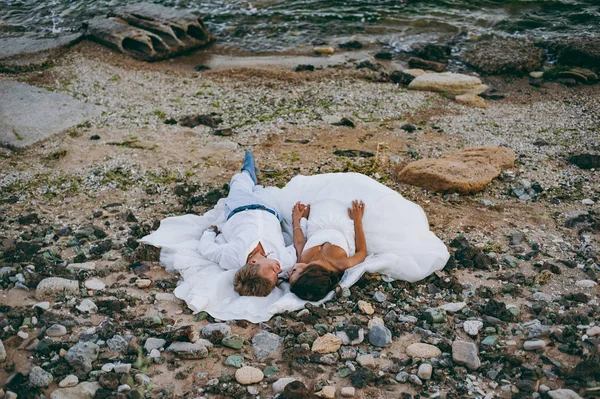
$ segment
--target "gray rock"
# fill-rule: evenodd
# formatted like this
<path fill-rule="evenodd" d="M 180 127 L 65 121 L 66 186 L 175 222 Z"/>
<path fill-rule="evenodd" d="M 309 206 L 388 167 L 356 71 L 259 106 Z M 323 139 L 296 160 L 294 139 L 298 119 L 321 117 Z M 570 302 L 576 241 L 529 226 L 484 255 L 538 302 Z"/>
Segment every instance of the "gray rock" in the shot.
<path fill-rule="evenodd" d="M 200 340 L 194 343 L 186 342 L 173 342 L 167 349 L 167 351 L 170 351 L 180 358 L 185 359 L 202 359 L 208 357 L 209 353 L 209 348 L 204 344 L 205 340 Z"/>
<path fill-rule="evenodd" d="M 546 394 L 552 399 L 582 399 L 577 393 L 569 389 L 559 389 L 557 390 L 550 391 Z"/>
<path fill-rule="evenodd" d="M 392 342 L 392 334 L 390 330 L 386 327 L 382 325 L 377 324 L 370 328 L 368 335 L 369 341 L 372 345 L 379 347 L 384 347 L 390 345 Z"/>
<path fill-rule="evenodd" d="M 36 298 L 41 299 L 58 295 L 79 295 L 79 285 L 78 281 L 55 277 L 51 277 L 41 280 L 36 289 Z M 2 109 L 1 103 L 3 95 L 0 99 L 0 109 Z M 0 121 L 0 133 L 2 131 L 2 126 Z M 2 83 L 0 81 L 0 92 Z M 29 105 L 29 107 L 36 107 L 33 105 Z M 1 114 L 0 116 L 0 120 L 2 122 Z"/>
<path fill-rule="evenodd" d="M 76 306 L 77 310 L 78 310 L 82 313 L 95 313 L 98 309 L 97 305 L 91 300 L 87 298 L 86 298 L 82 300 L 80 304 Z"/>
<path fill-rule="evenodd" d="M 342 345 L 358 345 L 364 341 L 364 332 L 363 328 L 355 325 L 346 326 L 342 327 L 336 331 L 335 330 L 335 335 L 342 340 Z"/>
<path fill-rule="evenodd" d="M 269 332 L 262 332 L 255 335 L 252 339 L 252 343 L 254 350 L 255 357 L 259 360 L 263 360 L 264 359 L 274 352 L 281 346 L 283 339 L 277 335 Z"/>
<path fill-rule="evenodd" d="M 36 387 L 41 387 L 39 388 L 47 387 L 53 382 L 53 378 L 52 374 L 46 371 L 38 366 L 34 366 L 31 370 L 29 374 L 29 380 L 32 385 Z"/>
<path fill-rule="evenodd" d="M 96 17 L 88 22 L 87 34 L 93 39 L 132 57 L 148 61 L 154 61 L 174 56 L 211 43 L 215 38 L 205 28 L 201 20 L 189 11 L 163 7 L 157 4 L 143 3 L 115 10 L 116 17 Z"/>
<path fill-rule="evenodd" d="M 286 386 L 290 383 L 298 380 L 297 378 L 287 377 L 283 378 L 281 378 L 277 380 L 277 381 L 273 383 L 272 388 L 275 394 L 279 394 L 283 392 Z"/>
<path fill-rule="evenodd" d="M 88 381 L 80 383 L 74 387 L 57 389 L 50 394 L 50 399 L 92 399 L 97 390 L 101 388 L 98 382 L 86 382 Z"/>
<path fill-rule="evenodd" d="M 470 342 L 455 340 L 452 345 L 452 355 L 453 361 L 459 364 L 467 366 L 471 370 L 477 370 L 481 366 L 481 362 L 479 358 L 478 353 L 477 347 L 474 343 Z"/>
<path fill-rule="evenodd" d="M 65 356 L 65 359 L 73 369 L 75 373 L 80 379 L 84 379 L 92 369 L 92 362 L 98 358 L 99 350 L 99 346 L 91 342 L 87 342 L 79 341 L 77 344 L 70 348 Z"/>
<path fill-rule="evenodd" d="M 348 360 L 352 361 L 356 359 L 357 355 L 357 350 L 354 348 L 350 346 L 341 346 L 338 351 L 338 352 L 340 356 L 340 360 L 344 361 L 348 361 Z"/>
<path fill-rule="evenodd" d="M 476 42 L 468 49 L 463 58 L 464 62 L 481 72 L 488 74 L 523 74 L 540 69 L 546 57 L 543 49 L 535 46 L 533 42 L 524 40 L 495 39 Z"/>
<path fill-rule="evenodd" d="M 46 330 L 46 335 L 49 337 L 58 337 L 63 336 L 67 334 L 67 330 L 65 326 L 59 324 L 55 324 L 51 326 Z"/>
<path fill-rule="evenodd" d="M 541 292 L 536 292 L 532 295 L 532 299 L 535 301 L 547 302 L 551 302 L 553 300 L 552 299 L 551 295 Z"/>
<path fill-rule="evenodd" d="M 431 364 L 423 363 L 419 366 L 417 374 L 419 378 L 423 380 L 427 380 L 431 379 L 433 368 Z"/>
<path fill-rule="evenodd" d="M 407 383 L 410 376 L 409 373 L 402 371 L 397 374 L 395 378 L 396 380 L 397 381 L 401 383 Z"/>
<path fill-rule="evenodd" d="M 81 102 L 68 95 L 43 89 L 12 81 L 2 81 L 0 85 L 0 133 L 0 144 L 6 144 L 17 147 L 26 147 L 36 142 L 56 134 L 85 121 L 101 113 L 102 109 L 94 105 Z M 41 281 L 38 287 L 46 290 L 45 294 L 37 293 L 38 298 L 48 295 L 55 295 L 60 288 L 65 288 L 70 293 L 76 294 L 71 285 L 58 282 L 64 280 L 57 277 L 51 277 Z M 37 112 L 27 112 L 33 108 Z"/>
<path fill-rule="evenodd" d="M 7 354 L 4 346 L 2 340 L 0 340 L 0 363 L 4 362 L 6 360 L 7 356 Z"/>
<path fill-rule="evenodd" d="M 121 336 L 117 334 L 112 337 L 112 338 L 107 340 L 106 342 L 109 349 L 114 352 L 125 353 L 127 352 L 128 348 L 128 343 L 126 339 Z"/>
<path fill-rule="evenodd" d="M 201 333 L 203 337 L 208 339 L 212 337 L 215 332 L 221 336 L 221 339 L 230 335 L 231 335 L 231 327 L 224 323 L 214 323 L 203 326 L 201 330 Z"/>
<path fill-rule="evenodd" d="M 300 333 L 297 337 L 296 340 L 298 344 L 305 344 L 312 345 L 312 344 L 319 336 L 317 332 L 315 331 L 308 331 Z"/>
<path fill-rule="evenodd" d="M 417 375 L 412 374 L 410 375 L 409 376 L 408 381 L 413 384 L 420 386 L 423 384 L 421 380 Z"/>
<path fill-rule="evenodd" d="M 67 265 L 67 269 L 71 271 L 95 271 L 96 267 L 96 263 L 94 262 L 86 262 L 84 263 L 74 263 Z"/>
<path fill-rule="evenodd" d="M 376 301 L 381 303 L 386 301 L 387 299 L 386 295 L 382 292 L 381 291 L 377 291 L 373 296 L 373 297 Z"/>
<path fill-rule="evenodd" d="M 523 349 L 528 351 L 532 351 L 541 349 L 545 347 L 546 345 L 545 341 L 541 340 L 531 340 L 529 341 L 525 341 L 523 345 Z"/>
<path fill-rule="evenodd" d="M 150 337 L 145 341 L 144 346 L 145 350 L 149 353 L 150 352 L 154 349 L 159 349 L 165 345 L 166 344 L 166 340 L 160 338 L 156 338 Z"/>

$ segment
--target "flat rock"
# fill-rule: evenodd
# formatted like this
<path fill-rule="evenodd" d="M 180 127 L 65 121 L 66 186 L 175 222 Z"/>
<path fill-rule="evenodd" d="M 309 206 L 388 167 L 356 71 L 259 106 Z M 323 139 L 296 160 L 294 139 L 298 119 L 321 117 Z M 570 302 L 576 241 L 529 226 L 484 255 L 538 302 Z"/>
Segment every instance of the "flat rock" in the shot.
<path fill-rule="evenodd" d="M 72 387 L 76 386 L 79 382 L 79 381 L 78 377 L 72 374 L 68 375 L 59 382 L 58 385 L 61 388 L 65 388 Z"/>
<path fill-rule="evenodd" d="M 482 190 L 505 169 L 514 168 L 515 153 L 506 147 L 473 147 L 462 150 L 445 153 L 439 159 L 423 159 L 408 164 L 400 172 L 397 177 L 398 181 L 418 186 L 431 191 L 446 192 L 458 192 L 464 194 L 471 194 Z"/>
<path fill-rule="evenodd" d="M 447 312 L 451 313 L 455 313 L 467 307 L 467 304 L 464 302 L 457 302 L 453 303 L 449 303 L 439 306 L 439 308 Z"/>
<path fill-rule="evenodd" d="M 82 313 L 95 313 L 98 309 L 97 305 L 91 300 L 88 298 L 86 298 L 82 300 L 80 304 L 75 307 Z"/>
<path fill-rule="evenodd" d="M 94 262 L 87 262 L 83 263 L 73 263 L 68 265 L 67 268 L 68 270 L 79 271 L 94 271 L 96 268 L 96 263 Z"/>
<path fill-rule="evenodd" d="M 486 101 L 481 97 L 477 95 L 468 93 L 469 94 L 465 94 L 459 95 L 455 97 L 455 101 L 460 104 L 474 108 L 479 108 L 486 109 L 487 105 Z"/>
<path fill-rule="evenodd" d="M 336 336 L 330 333 L 328 333 L 323 336 L 319 337 L 313 342 L 312 347 L 312 352 L 324 354 L 337 352 L 342 344 L 342 340 Z"/>
<path fill-rule="evenodd" d="M 49 37 L 41 37 L 36 34 L 26 34 L 19 36 L 4 37 L 0 39 L 0 72 L 23 72 L 37 69 L 51 65 L 54 59 L 62 54 L 69 47 L 82 39 L 83 35 L 80 33 Z"/>
<path fill-rule="evenodd" d="M 269 332 L 262 332 L 255 335 L 252 339 L 252 344 L 254 349 L 254 353 L 257 359 L 260 360 L 264 359 L 277 350 L 281 346 L 283 339 L 277 335 Z"/>
<path fill-rule="evenodd" d="M 87 382 L 82 382 L 77 385 L 73 387 L 67 388 L 61 388 L 54 391 L 50 394 L 50 399 L 92 399 L 99 388 L 100 390 L 100 384 L 97 382 L 89 382 L 85 381 Z"/>
<path fill-rule="evenodd" d="M 441 350 L 435 346 L 429 344 L 423 343 L 415 343 L 408 346 L 406 350 L 406 354 L 410 357 L 427 358 L 438 358 L 441 354 Z"/>
<path fill-rule="evenodd" d="M 241 384 L 244 385 L 254 384 L 259 382 L 263 380 L 264 376 L 263 372 L 257 368 L 248 366 L 244 366 L 236 371 L 235 376 L 236 381 Z"/>
<path fill-rule="evenodd" d="M 595 281 L 591 280 L 579 280 L 577 281 L 576 281 L 575 285 L 582 288 L 593 288 L 597 286 L 598 285 Z"/>
<path fill-rule="evenodd" d="M 474 343 L 470 342 L 455 340 L 452 345 L 452 357 L 454 362 L 458 364 L 467 366 L 471 370 L 477 370 L 481 366 L 481 362 L 479 358 L 478 353 L 477 347 Z"/>
<path fill-rule="evenodd" d="M 209 353 L 209 349 L 201 340 L 194 343 L 188 342 L 173 342 L 167 349 L 167 351 L 171 351 L 178 357 L 184 359 L 202 359 L 208 357 Z"/>
<path fill-rule="evenodd" d="M 453 96 L 470 93 L 471 94 L 479 94 L 487 90 L 487 86 L 483 85 L 480 79 L 476 77 L 467 75 L 448 72 L 442 73 L 427 73 L 416 77 L 408 86 L 409 89 L 423 91 L 441 92 Z"/>
<path fill-rule="evenodd" d="M 42 280 L 36 288 L 36 298 L 41 299 L 58 295 L 76 295 L 80 294 L 78 281 L 55 277 L 50 277 Z M 2 102 L 2 98 L 0 95 L 0 102 Z M 2 123 L 0 119 L 0 124 Z"/>
<path fill-rule="evenodd" d="M 54 92 L 21 83 L 10 81 L 1 81 L 0 86 L 0 131 L 0 144 L 8 145 L 16 147 L 25 147 L 86 121 L 102 113 L 102 108 L 94 105 L 82 102 L 62 93 Z"/>
<path fill-rule="evenodd" d="M 483 326 L 483 322 L 476 320 L 468 320 L 463 323 L 463 328 L 466 333 L 472 336 L 477 336 L 479 332 Z"/>
<path fill-rule="evenodd" d="M 96 278 L 91 279 L 84 282 L 85 287 L 91 290 L 95 290 L 100 291 L 105 289 L 106 288 L 106 284 L 102 281 L 101 280 Z"/>
<path fill-rule="evenodd" d="M 369 330 L 368 337 L 370 344 L 379 347 L 386 347 L 392 343 L 392 334 L 390 330 L 386 327 L 380 324 L 376 324 Z"/>
<path fill-rule="evenodd" d="M 521 75 L 532 71 L 536 71 L 540 69 L 546 57 L 545 52 L 542 48 L 536 47 L 533 42 L 526 40 L 521 40 L 501 39 L 495 38 L 492 40 L 487 40 L 476 42 L 468 49 L 463 57 L 463 61 L 480 72 L 491 75 L 502 74 L 517 74 Z"/>
<path fill-rule="evenodd" d="M 559 389 L 557 390 L 550 391 L 546 394 L 552 399 L 582 399 L 577 393 L 569 389 Z"/>

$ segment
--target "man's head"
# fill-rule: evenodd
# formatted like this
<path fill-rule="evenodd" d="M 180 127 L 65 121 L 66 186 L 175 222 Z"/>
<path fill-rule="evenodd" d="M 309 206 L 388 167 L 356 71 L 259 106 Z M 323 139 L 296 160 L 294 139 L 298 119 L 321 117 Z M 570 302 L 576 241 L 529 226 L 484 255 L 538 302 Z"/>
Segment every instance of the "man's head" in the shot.
<path fill-rule="evenodd" d="M 333 272 L 315 264 L 296 263 L 289 273 L 289 279 L 291 292 L 292 292 L 302 299 L 312 301 L 318 301 L 322 299 L 331 291 L 335 288 L 336 284 L 340 281 L 341 273 Z"/>
<path fill-rule="evenodd" d="M 257 258 L 253 258 L 245 265 L 237 271 L 234 277 L 234 290 L 242 296 L 268 296 L 277 283 L 278 275 L 282 270 L 278 261 L 264 257 Z"/>

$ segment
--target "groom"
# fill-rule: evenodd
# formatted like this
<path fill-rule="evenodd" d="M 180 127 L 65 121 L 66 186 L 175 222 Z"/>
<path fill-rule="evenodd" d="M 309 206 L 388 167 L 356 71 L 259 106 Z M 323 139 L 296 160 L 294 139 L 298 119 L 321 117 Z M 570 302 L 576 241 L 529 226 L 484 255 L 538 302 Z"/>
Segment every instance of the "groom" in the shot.
<path fill-rule="evenodd" d="M 246 152 L 241 172 L 234 175 L 229 184 L 230 190 L 225 203 L 225 222 L 221 227 L 221 231 L 215 226 L 211 226 L 203 233 L 198 249 L 201 255 L 218 264 L 224 269 L 239 269 L 234 276 L 234 291 L 243 296 L 267 296 L 275 288 L 281 268 L 288 269 L 295 264 L 298 256 L 294 245 L 285 246 L 275 202 L 263 187 L 257 185 L 255 162 L 251 152 Z M 215 241 L 217 234 L 223 234 L 226 243 L 219 244 Z M 302 232 L 300 228 L 294 230 L 294 241 L 296 242 Z"/>

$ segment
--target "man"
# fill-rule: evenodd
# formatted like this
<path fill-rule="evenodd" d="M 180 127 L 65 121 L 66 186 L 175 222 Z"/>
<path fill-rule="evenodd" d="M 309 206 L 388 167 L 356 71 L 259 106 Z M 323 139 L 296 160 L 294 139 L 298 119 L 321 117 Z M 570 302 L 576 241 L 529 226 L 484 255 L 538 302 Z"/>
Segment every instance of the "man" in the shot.
<path fill-rule="evenodd" d="M 274 288 L 282 268 L 286 269 L 296 264 L 297 254 L 294 245 L 285 246 L 279 218 L 276 209 L 275 202 L 262 187 L 257 185 L 255 162 L 251 152 L 246 152 L 242 171 L 233 176 L 230 183 L 230 191 L 225 203 L 225 221 L 220 232 L 216 226 L 209 227 L 203 234 L 198 248 L 201 255 L 227 269 L 239 269 L 234 276 L 234 290 L 242 296 L 267 296 Z M 217 234 L 223 234 L 226 243 L 218 245 L 215 241 Z M 294 235 L 302 235 L 302 229 L 294 229 Z M 298 223 L 294 222 L 294 227 L 299 226 L 299 217 Z"/>

